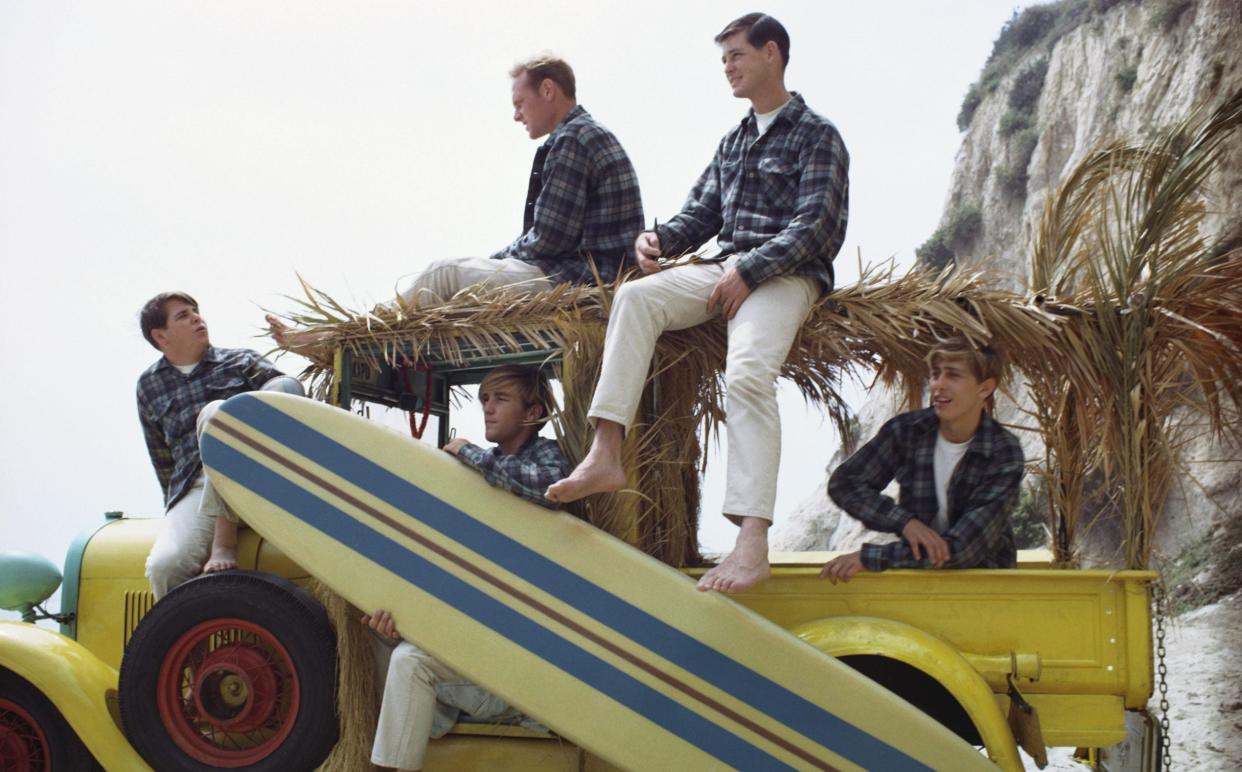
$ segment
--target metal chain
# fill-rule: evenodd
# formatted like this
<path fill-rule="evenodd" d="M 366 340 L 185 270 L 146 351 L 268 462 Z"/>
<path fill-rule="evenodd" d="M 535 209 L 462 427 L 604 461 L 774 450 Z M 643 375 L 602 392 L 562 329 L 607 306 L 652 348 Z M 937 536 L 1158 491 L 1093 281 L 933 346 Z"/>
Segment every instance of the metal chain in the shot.
<path fill-rule="evenodd" d="M 1153 600 L 1155 609 L 1157 665 L 1161 735 L 1160 744 L 1163 770 L 1167 772 L 1171 771 L 1171 746 L 1168 693 L 1165 638 L 1166 636 L 1165 623 L 1167 615 L 1167 596 L 1163 582 L 1159 580 L 1153 584 Z"/>

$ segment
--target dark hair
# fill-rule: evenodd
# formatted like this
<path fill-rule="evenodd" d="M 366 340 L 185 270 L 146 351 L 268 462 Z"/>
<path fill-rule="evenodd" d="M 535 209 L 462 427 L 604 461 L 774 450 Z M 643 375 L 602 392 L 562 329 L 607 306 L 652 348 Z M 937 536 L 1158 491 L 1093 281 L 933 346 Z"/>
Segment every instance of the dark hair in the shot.
<path fill-rule="evenodd" d="M 151 331 L 155 329 L 162 329 L 166 327 L 168 322 L 166 305 L 169 301 L 178 300 L 198 309 L 198 302 L 187 293 L 176 291 L 160 293 L 146 302 L 140 312 L 140 325 L 143 336 L 156 350 L 161 350 L 152 337 Z"/>
<path fill-rule="evenodd" d="M 531 366 L 503 365 L 490 371 L 479 385 L 480 400 L 485 389 L 505 383 L 513 383 L 526 408 L 538 404 L 542 409 L 543 415 L 531 423 L 540 427 L 549 420 L 556 411 L 556 402 L 546 376 L 540 368 Z"/>
<path fill-rule="evenodd" d="M 790 40 L 787 31 L 781 23 L 769 15 L 755 12 L 745 15 L 729 23 L 714 39 L 715 43 L 722 44 L 725 39 L 739 32 L 746 32 L 746 40 L 752 47 L 761 48 L 768 42 L 775 42 L 781 55 L 783 67 L 787 67 L 789 59 Z"/>
<path fill-rule="evenodd" d="M 576 85 L 574 73 L 569 64 L 562 59 L 549 55 L 542 55 L 523 62 L 519 62 L 512 67 L 509 73 L 511 78 L 517 78 L 523 73 L 528 74 L 528 83 L 533 90 L 537 90 L 545 79 L 550 79 L 560 87 L 566 97 L 571 100 L 576 100 Z"/>

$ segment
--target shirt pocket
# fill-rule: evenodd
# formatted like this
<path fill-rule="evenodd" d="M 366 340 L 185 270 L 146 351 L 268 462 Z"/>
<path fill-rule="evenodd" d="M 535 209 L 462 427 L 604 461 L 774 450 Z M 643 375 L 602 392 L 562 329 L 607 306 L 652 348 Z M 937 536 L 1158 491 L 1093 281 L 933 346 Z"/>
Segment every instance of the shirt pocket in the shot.
<path fill-rule="evenodd" d="M 151 414 L 155 424 L 159 427 L 164 439 L 165 445 L 170 448 L 174 448 L 191 427 L 187 417 L 187 411 L 181 409 L 182 401 L 174 394 L 154 399 L 151 405 Z"/>
<path fill-rule="evenodd" d="M 204 382 L 203 386 L 208 396 L 208 401 L 227 398 L 237 394 L 246 392 L 251 390 L 245 379 L 239 374 L 226 372 L 214 374 Z"/>
<path fill-rule="evenodd" d="M 792 212 L 796 206 L 798 183 L 798 170 L 795 164 L 781 157 L 772 156 L 761 159 L 758 167 L 761 187 L 765 197 L 771 208 L 784 212 Z"/>
<path fill-rule="evenodd" d="M 742 174 L 743 164 L 740 159 L 723 160 L 719 165 L 720 189 L 720 199 L 723 207 L 724 202 L 736 200 Z"/>

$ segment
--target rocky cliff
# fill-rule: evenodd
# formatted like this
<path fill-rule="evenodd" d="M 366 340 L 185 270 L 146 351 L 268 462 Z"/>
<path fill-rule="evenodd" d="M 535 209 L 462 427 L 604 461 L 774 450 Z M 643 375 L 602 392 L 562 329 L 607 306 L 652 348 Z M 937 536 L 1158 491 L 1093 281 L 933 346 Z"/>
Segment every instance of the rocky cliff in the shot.
<path fill-rule="evenodd" d="M 1026 292 L 1027 259 L 1046 196 L 1092 147 L 1114 138 L 1143 135 L 1185 116 L 1196 107 L 1211 109 L 1242 86 L 1242 2 L 1231 0 L 1066 0 L 1027 8 L 1004 25 L 978 81 L 970 87 L 958 119 L 964 134 L 940 226 L 918 251 L 922 263 L 973 266 L 984 260 L 1000 282 Z M 1237 450 L 1202 441 L 1190 450 L 1192 479 L 1175 489 L 1165 515 L 1161 542 L 1168 554 L 1203 539 L 1222 519 L 1242 488 L 1242 467 Z M 772 540 L 775 549 L 848 549 L 874 537 L 830 504 L 821 486 L 781 523 Z M 1205 226 L 1208 241 L 1242 247 L 1242 134 L 1232 137 L 1220 168 L 1210 177 Z M 868 438 L 898 407 L 893 395 L 875 394 L 861 413 L 861 438 Z M 1015 404 L 1001 408 L 1002 421 L 1029 424 Z M 1034 436 L 1027 457 L 1040 457 Z M 1106 544 L 1107 523 L 1102 525 L 1099 543 Z M 1097 550 L 1097 560 L 1108 562 L 1107 550 Z"/>

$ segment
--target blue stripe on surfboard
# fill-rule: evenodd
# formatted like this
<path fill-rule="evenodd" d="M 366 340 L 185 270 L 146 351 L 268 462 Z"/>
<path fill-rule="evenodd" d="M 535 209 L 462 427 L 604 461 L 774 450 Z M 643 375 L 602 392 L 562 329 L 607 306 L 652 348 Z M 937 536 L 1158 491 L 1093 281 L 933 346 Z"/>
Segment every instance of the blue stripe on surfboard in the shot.
<path fill-rule="evenodd" d="M 427 560 L 406 547 L 366 526 L 341 510 L 210 435 L 202 437 L 202 452 L 213 468 L 294 516 L 517 644 L 719 760 L 737 769 L 792 769 L 788 765 L 535 622 Z"/>
<path fill-rule="evenodd" d="M 437 498 L 304 423 L 250 395 L 238 395 L 224 404 L 222 410 L 351 482 L 399 510 L 446 535 L 657 654 L 864 768 L 927 770 L 926 765 L 705 644 Z"/>

